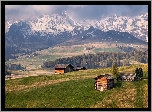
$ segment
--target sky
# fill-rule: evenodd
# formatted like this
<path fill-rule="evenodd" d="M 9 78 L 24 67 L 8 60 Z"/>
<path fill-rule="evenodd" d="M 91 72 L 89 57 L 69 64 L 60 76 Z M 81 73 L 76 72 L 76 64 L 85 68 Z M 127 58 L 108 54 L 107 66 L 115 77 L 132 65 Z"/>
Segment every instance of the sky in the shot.
<path fill-rule="evenodd" d="M 147 12 L 148 14 L 148 5 L 5 5 L 5 18 L 15 18 L 18 20 L 28 20 L 28 19 L 41 17 L 43 15 L 48 15 L 57 14 L 62 15 L 63 12 L 66 11 L 68 15 L 69 15 L 74 19 L 78 21 L 81 20 L 87 19 L 91 20 L 92 19 L 96 19 L 98 20 L 107 16 L 115 14 L 119 16 L 132 16 L 130 17 L 136 16 L 142 13 Z"/>

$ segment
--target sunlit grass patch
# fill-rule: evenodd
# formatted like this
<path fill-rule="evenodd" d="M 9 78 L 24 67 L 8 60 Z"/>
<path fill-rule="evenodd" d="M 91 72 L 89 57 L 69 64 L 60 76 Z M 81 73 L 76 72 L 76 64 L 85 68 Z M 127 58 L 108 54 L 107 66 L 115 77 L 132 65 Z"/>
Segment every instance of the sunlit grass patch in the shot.
<path fill-rule="evenodd" d="M 143 86 L 143 93 L 144 103 L 144 107 L 148 108 L 148 86 L 149 85 L 145 84 Z"/>
<path fill-rule="evenodd" d="M 109 95 L 105 96 L 103 100 L 99 102 L 95 105 L 91 106 L 94 108 L 135 108 L 135 105 L 134 104 L 136 99 L 135 98 L 136 94 L 136 90 L 132 83 L 130 82 L 123 82 L 121 86 L 122 87 L 117 88 L 113 88 L 110 92 L 112 93 Z"/>

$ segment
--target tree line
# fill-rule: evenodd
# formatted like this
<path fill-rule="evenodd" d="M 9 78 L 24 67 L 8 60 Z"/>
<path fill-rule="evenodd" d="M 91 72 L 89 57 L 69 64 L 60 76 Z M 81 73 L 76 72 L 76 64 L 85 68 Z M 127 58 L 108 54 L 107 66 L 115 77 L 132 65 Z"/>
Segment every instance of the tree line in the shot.
<path fill-rule="evenodd" d="M 24 67 L 20 64 L 5 64 L 5 70 L 22 70 L 27 68 L 25 67 Z"/>
<path fill-rule="evenodd" d="M 40 66 L 43 68 L 52 68 L 57 64 L 69 64 L 69 63 L 76 67 L 77 66 L 83 66 L 87 68 L 87 69 L 102 68 L 111 67 L 113 62 L 116 62 L 117 66 L 125 66 L 130 65 L 130 60 L 132 60 L 143 63 L 148 63 L 148 50 L 143 51 L 139 51 L 136 50 L 129 52 L 103 52 L 95 54 L 91 54 L 85 55 L 87 54 L 76 56 L 65 58 L 61 58 L 54 60 L 56 61 L 51 61 L 45 62 Z"/>

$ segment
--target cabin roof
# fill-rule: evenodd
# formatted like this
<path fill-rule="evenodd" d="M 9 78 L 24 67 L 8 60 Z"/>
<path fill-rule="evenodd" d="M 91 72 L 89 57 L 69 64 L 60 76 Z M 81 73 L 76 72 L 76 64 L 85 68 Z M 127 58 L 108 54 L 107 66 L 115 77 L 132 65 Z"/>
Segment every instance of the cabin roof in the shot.
<path fill-rule="evenodd" d="M 114 79 L 111 75 L 107 74 L 102 74 L 94 78 L 96 80 L 100 78 L 105 77 L 107 79 Z"/>
<path fill-rule="evenodd" d="M 85 69 L 87 68 L 80 66 L 78 66 L 74 69 Z"/>
<path fill-rule="evenodd" d="M 120 75 L 122 77 L 133 77 L 137 75 L 134 73 L 125 73 Z"/>
<path fill-rule="evenodd" d="M 56 63 L 55 68 L 66 68 L 68 66 L 73 67 L 71 68 L 75 68 L 70 64 L 57 64 Z"/>

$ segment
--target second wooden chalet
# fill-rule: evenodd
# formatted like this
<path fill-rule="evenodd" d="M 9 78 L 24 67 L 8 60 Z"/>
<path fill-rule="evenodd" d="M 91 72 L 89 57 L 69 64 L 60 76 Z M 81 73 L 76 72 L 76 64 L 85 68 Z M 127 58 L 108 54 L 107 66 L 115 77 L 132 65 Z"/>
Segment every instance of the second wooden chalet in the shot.
<path fill-rule="evenodd" d="M 55 65 L 55 74 L 60 74 L 70 72 L 72 72 L 74 67 L 70 64 L 59 64 Z"/>
<path fill-rule="evenodd" d="M 78 67 L 74 68 L 75 71 L 84 70 L 86 70 L 86 68 L 81 66 L 76 66 Z"/>
<path fill-rule="evenodd" d="M 103 74 L 105 75 L 100 75 L 94 78 L 96 81 L 94 84 L 94 86 L 96 90 L 100 90 L 100 91 L 112 89 L 114 86 L 114 79 L 111 75 L 107 74 Z"/>
<path fill-rule="evenodd" d="M 121 74 L 118 78 L 117 76 L 117 81 L 136 81 L 137 80 L 137 76 L 136 73 L 121 73 Z"/>

